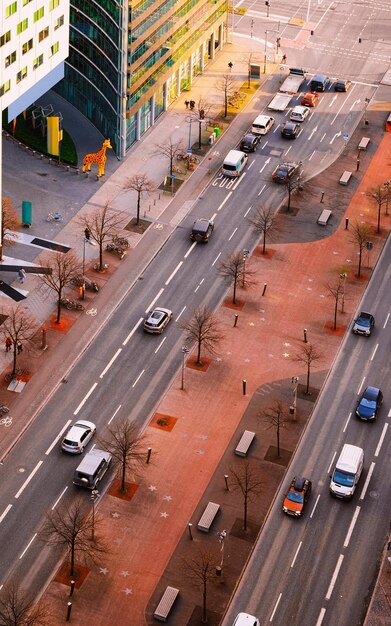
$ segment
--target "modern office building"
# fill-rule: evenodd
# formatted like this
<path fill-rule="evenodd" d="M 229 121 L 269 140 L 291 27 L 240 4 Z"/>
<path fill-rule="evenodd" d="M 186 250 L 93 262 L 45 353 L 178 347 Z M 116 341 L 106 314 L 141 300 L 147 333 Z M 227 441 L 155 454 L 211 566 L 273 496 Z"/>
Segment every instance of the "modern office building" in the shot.
<path fill-rule="evenodd" d="M 111 141 L 119 158 L 123 157 L 131 145 L 143 135 L 159 116 L 191 83 L 195 75 L 202 72 L 209 59 L 213 58 L 216 50 L 222 47 L 226 38 L 227 10 L 228 0 L 71 0 L 69 57 L 65 65 L 65 77 L 55 89 L 75 106 Z"/>

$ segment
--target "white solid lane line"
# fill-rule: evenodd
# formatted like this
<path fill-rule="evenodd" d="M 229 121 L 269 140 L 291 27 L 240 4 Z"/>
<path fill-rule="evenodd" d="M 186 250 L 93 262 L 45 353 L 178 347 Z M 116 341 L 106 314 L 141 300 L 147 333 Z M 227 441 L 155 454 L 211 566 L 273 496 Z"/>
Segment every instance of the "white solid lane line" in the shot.
<path fill-rule="evenodd" d="M 140 318 L 124 341 L 122 345 L 125 346 L 133 335 L 137 329 L 143 321 L 144 318 Z"/>
<path fill-rule="evenodd" d="M 365 381 L 365 376 L 362 380 L 361 384 L 357 392 L 357 394 L 360 394 L 361 391 Z"/>
<path fill-rule="evenodd" d="M 314 514 L 316 508 L 319 500 L 320 498 L 320 493 L 317 497 L 317 498 L 315 502 L 314 506 L 310 515 L 310 518 L 312 518 Z"/>
<path fill-rule="evenodd" d="M 234 192 L 230 191 L 217 209 L 218 213 L 221 210 L 232 194 Z"/>
<path fill-rule="evenodd" d="M 238 229 L 237 227 L 236 227 L 230 236 L 228 240 L 229 241 L 230 241 Z"/>
<path fill-rule="evenodd" d="M 56 507 L 59 502 L 67 490 L 68 488 L 68 486 L 66 486 L 61 493 L 55 502 L 51 509 L 53 511 Z"/>
<path fill-rule="evenodd" d="M 45 453 L 47 455 L 49 455 L 54 446 L 57 444 L 60 438 L 65 431 L 69 426 L 71 424 L 72 420 L 68 420 L 65 424 L 64 426 L 54 440 Z"/>
<path fill-rule="evenodd" d="M 274 608 L 269 621 L 272 622 L 273 619 L 279 603 L 282 596 L 282 592 L 280 593 Z"/>
<path fill-rule="evenodd" d="M 145 370 L 146 369 L 143 369 L 138 376 L 132 386 L 132 388 L 134 388 L 140 379 L 143 374 L 144 374 Z"/>
<path fill-rule="evenodd" d="M 166 337 L 164 337 L 157 348 L 156 348 L 155 353 L 156 355 L 158 351 L 159 351 L 166 339 Z"/>
<path fill-rule="evenodd" d="M 365 481 L 359 500 L 363 500 L 366 494 L 367 489 L 373 472 L 375 467 L 375 463 L 373 462 L 372 462 Z"/>
<path fill-rule="evenodd" d="M 346 430 L 351 417 L 352 413 L 350 412 L 345 424 L 344 429 L 343 427 L 343 432 L 347 431 Z"/>
<path fill-rule="evenodd" d="M 376 458 L 379 455 L 382 444 L 388 428 L 388 424 L 384 424 L 381 436 L 380 437 L 379 442 L 374 455 Z"/>
<path fill-rule="evenodd" d="M 30 541 L 27 545 L 26 547 L 19 557 L 19 560 L 22 559 L 25 554 L 35 539 L 37 535 L 37 533 L 35 533 Z"/>
<path fill-rule="evenodd" d="M 266 185 L 265 183 L 259 192 L 258 191 L 258 196 L 260 196 L 262 194 L 266 187 Z"/>
<path fill-rule="evenodd" d="M 370 360 L 371 361 L 373 360 L 379 345 L 380 344 L 376 344 L 376 345 L 373 352 L 371 357 Z"/>
<path fill-rule="evenodd" d="M 344 558 L 344 555 L 340 554 L 340 555 L 331 580 L 326 596 L 326 599 L 329 600 L 332 594 L 339 572 L 340 569 Z"/>
<path fill-rule="evenodd" d="M 101 380 L 107 372 L 118 356 L 122 351 L 122 348 L 119 348 L 114 355 L 110 361 L 100 375 Z"/>
<path fill-rule="evenodd" d="M 326 612 L 326 609 L 324 608 L 322 608 L 319 615 L 318 619 L 315 626 L 321 626 L 322 622 L 323 622 L 324 616 Z"/>
<path fill-rule="evenodd" d="M 385 328 L 388 322 L 390 315 L 390 314 L 389 312 L 386 318 L 385 322 L 383 326 L 383 330 Z"/>
<path fill-rule="evenodd" d="M 156 296 L 152 301 L 149 306 L 146 310 L 145 313 L 149 313 L 153 308 L 154 305 L 164 291 L 164 287 L 163 289 L 162 287 Z"/>
<path fill-rule="evenodd" d="M 343 545 L 344 545 L 345 548 L 348 547 L 352 533 L 353 533 L 354 527 L 361 509 L 361 507 L 357 506 L 350 525 Z"/>
<path fill-rule="evenodd" d="M 185 305 L 180 312 L 176 318 L 175 321 L 176 322 L 178 321 L 185 310 L 186 309 L 186 305 Z"/>
<path fill-rule="evenodd" d="M 15 499 L 19 498 L 19 497 L 24 490 L 32 479 L 43 463 L 43 461 L 39 461 L 28 477 L 25 481 L 22 486 L 19 490 L 15 495 Z"/>
<path fill-rule="evenodd" d="M 302 540 L 299 544 L 293 559 L 291 564 L 291 568 L 293 568 L 295 562 L 301 547 L 302 544 Z"/>
<path fill-rule="evenodd" d="M 250 205 L 250 206 L 247 210 L 244 215 L 244 217 L 246 217 L 250 211 L 252 207 L 252 205 Z"/>
<path fill-rule="evenodd" d="M 212 264 L 213 267 L 218 260 L 221 255 L 221 252 L 220 252 L 215 259 Z"/>
<path fill-rule="evenodd" d="M 93 392 L 96 387 L 97 387 L 98 383 L 94 383 L 87 394 L 86 395 L 77 408 L 74 412 L 74 415 L 77 415 L 87 400 Z"/>
<path fill-rule="evenodd" d="M 186 259 L 197 244 L 197 241 L 196 241 L 190 246 L 189 250 L 185 253 L 184 258 Z"/>
<path fill-rule="evenodd" d="M 165 283 L 166 286 L 170 283 L 172 279 L 178 271 L 183 264 L 183 261 L 180 261 L 169 277 Z"/>
<path fill-rule="evenodd" d="M 112 416 L 108 422 L 108 425 L 111 424 L 112 421 L 115 417 L 120 409 L 122 405 L 120 404 L 117 408 Z"/>
<path fill-rule="evenodd" d="M 0 523 L 1 523 L 8 513 L 12 506 L 13 505 L 9 504 L 4 511 L 0 517 Z"/>

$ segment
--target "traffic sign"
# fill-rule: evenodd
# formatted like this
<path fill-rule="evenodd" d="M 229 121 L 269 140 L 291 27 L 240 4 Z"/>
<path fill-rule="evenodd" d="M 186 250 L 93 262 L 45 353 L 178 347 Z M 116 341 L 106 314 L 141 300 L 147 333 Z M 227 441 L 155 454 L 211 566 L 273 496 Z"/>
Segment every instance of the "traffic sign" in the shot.
<path fill-rule="evenodd" d="M 187 154 L 192 154 L 192 148 L 187 148 Z"/>

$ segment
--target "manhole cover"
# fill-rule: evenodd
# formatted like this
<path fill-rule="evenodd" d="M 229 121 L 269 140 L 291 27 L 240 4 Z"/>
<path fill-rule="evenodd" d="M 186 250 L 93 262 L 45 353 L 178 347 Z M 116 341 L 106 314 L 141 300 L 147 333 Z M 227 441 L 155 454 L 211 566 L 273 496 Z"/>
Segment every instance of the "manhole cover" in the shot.
<path fill-rule="evenodd" d="M 376 491 L 370 491 L 369 494 L 371 498 L 375 498 L 375 499 L 379 497 L 379 493 Z"/>

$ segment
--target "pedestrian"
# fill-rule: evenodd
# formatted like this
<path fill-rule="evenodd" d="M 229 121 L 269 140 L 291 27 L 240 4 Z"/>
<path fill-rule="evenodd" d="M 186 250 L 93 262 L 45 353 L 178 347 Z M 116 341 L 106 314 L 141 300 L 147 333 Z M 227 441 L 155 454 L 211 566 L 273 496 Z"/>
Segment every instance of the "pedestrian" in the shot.
<path fill-rule="evenodd" d="M 187 110 L 189 106 L 189 104 L 190 104 L 188 100 L 185 100 L 185 105 Z"/>
<path fill-rule="evenodd" d="M 229 62 L 228 65 L 230 72 L 232 70 L 233 64 L 232 62 Z"/>
<path fill-rule="evenodd" d="M 189 105 L 190 105 L 190 109 L 193 110 L 194 110 L 195 106 L 195 102 L 194 100 L 190 100 Z"/>
<path fill-rule="evenodd" d="M 25 279 L 26 273 L 24 269 L 22 267 L 18 272 L 19 281 L 23 284 Z"/>
<path fill-rule="evenodd" d="M 5 341 L 6 351 L 6 352 L 10 351 L 12 346 L 12 342 L 10 337 L 7 337 Z"/>
<path fill-rule="evenodd" d="M 283 64 L 286 63 L 287 58 L 285 53 L 282 57 L 282 62 Z"/>
<path fill-rule="evenodd" d="M 21 341 L 19 339 L 17 342 L 17 353 L 20 354 L 23 352 L 23 345 Z"/>

